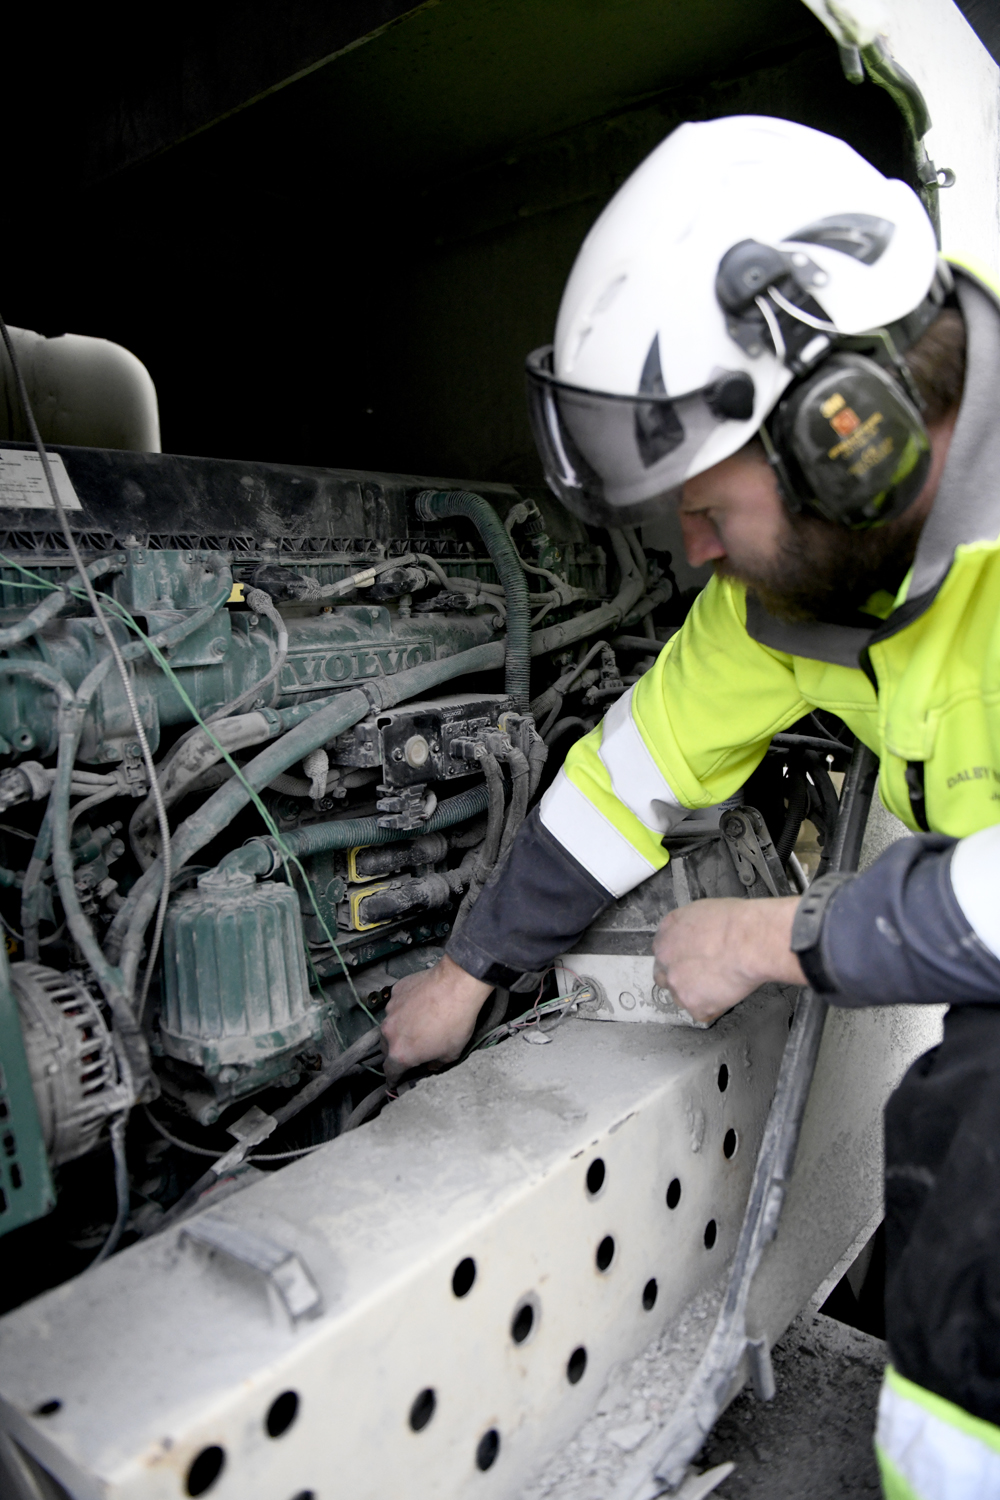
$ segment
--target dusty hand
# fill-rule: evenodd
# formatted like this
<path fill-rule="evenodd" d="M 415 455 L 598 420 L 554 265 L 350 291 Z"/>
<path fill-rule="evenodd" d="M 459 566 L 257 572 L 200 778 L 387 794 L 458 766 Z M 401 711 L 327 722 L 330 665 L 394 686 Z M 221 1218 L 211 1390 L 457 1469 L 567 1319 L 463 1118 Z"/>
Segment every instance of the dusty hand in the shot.
<path fill-rule="evenodd" d="M 761 900 L 726 898 L 700 900 L 668 913 L 660 925 L 653 943 L 655 984 L 670 991 L 678 1004 L 697 1021 L 711 1022 L 768 980 L 802 985 L 807 982 L 790 944 L 791 928 L 799 897 Z"/>
<path fill-rule="evenodd" d="M 406 976 L 394 986 L 382 1027 L 385 1079 L 390 1086 L 406 1071 L 432 1061 L 453 1061 L 459 1056 L 472 1034 L 478 1012 L 494 986 L 471 976 L 445 955 L 433 968 Z"/>

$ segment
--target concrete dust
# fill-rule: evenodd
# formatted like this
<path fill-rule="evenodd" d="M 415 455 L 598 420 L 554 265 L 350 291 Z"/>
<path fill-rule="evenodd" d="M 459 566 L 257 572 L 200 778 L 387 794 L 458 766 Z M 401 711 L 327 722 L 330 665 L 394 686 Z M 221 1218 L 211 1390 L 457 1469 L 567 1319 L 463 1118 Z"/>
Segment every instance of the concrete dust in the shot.
<path fill-rule="evenodd" d="M 884 1342 L 820 1314 L 801 1314 L 772 1352 L 778 1391 L 772 1403 L 759 1404 L 748 1389 L 743 1391 L 721 1417 L 699 1457 L 699 1469 L 732 1459 L 738 1466 L 715 1493 L 721 1500 L 854 1500 L 881 1494 L 873 1445 L 879 1387 L 887 1356 Z"/>
<path fill-rule="evenodd" d="M 737 1470 L 713 1492 L 722 1500 L 854 1500 L 881 1493 L 872 1445 L 879 1386 L 886 1355 L 883 1342 L 817 1313 L 801 1314 L 772 1351 L 778 1393 L 772 1403 L 760 1404 L 746 1388 L 719 1420 L 695 1466 L 701 1470 L 732 1460 Z M 522 1500 L 608 1500 L 637 1447 L 667 1418 L 700 1354 L 720 1300 L 716 1292 L 691 1303 L 682 1319 L 637 1358 L 615 1368 L 590 1420 L 522 1493 Z"/>

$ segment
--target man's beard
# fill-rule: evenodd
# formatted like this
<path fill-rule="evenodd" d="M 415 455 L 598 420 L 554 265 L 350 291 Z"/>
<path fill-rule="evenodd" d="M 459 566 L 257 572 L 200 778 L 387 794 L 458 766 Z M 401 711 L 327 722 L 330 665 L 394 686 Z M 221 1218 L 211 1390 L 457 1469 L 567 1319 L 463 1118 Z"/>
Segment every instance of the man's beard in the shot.
<path fill-rule="evenodd" d="M 717 573 L 748 585 L 770 614 L 790 621 L 817 620 L 830 623 L 858 624 L 857 612 L 875 593 L 884 590 L 894 597 L 913 560 L 924 518 L 906 514 L 881 527 L 855 531 L 817 517 L 798 514 L 787 515 L 777 555 L 765 562 L 742 565 L 728 557 L 716 564 Z"/>

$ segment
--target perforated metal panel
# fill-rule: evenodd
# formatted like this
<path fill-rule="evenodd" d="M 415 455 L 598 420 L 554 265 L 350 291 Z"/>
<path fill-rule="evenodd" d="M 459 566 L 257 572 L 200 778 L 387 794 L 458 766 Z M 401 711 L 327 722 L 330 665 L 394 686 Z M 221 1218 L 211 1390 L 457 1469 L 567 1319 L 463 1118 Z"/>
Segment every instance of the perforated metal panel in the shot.
<path fill-rule="evenodd" d="M 223 1500 L 363 1500 L 517 1496 L 539 1464 L 587 1418 L 614 1362 L 638 1352 L 723 1272 L 733 1248 L 787 1029 L 789 996 L 772 990 L 749 1001 L 709 1030 L 567 1021 L 544 1047 L 513 1040 L 408 1093 L 375 1122 L 207 1211 L 224 1227 L 196 1238 L 179 1228 L 123 1252 L 93 1273 L 0 1320 L 2 1425 L 79 1500 L 178 1500 L 192 1492 Z M 909 1058 L 931 1041 L 939 1019 L 897 1012 L 831 1015 L 782 1229 L 762 1270 L 757 1325 L 776 1337 L 879 1209 L 881 1105 Z"/>

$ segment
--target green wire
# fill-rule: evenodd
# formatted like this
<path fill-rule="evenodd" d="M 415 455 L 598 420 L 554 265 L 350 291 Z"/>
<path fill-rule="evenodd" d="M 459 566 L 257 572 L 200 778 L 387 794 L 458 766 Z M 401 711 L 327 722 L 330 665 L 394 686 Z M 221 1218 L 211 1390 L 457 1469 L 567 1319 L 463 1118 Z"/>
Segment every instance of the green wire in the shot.
<path fill-rule="evenodd" d="M 151 655 L 170 682 L 186 707 L 248 793 L 277 846 L 287 877 L 289 864 L 293 865 L 302 878 L 316 917 L 340 964 L 355 1002 L 370 1020 L 377 1024 L 376 1018 L 361 999 L 337 942 L 333 936 L 320 909 L 312 884 L 299 858 L 291 853 L 284 844 L 280 832 L 269 811 L 257 792 L 245 778 L 240 767 L 220 743 L 203 719 L 161 651 L 142 630 L 125 606 L 107 594 L 102 594 L 102 599 L 145 644 Z M 42 578 L 0 552 L 0 561 L 11 566 L 51 593 L 62 587 Z M 314 981 L 322 994 L 322 984 L 307 944 L 306 953 Z M 76 598 L 86 598 L 83 589 L 70 585 L 69 590 Z M 344 1045 L 335 1021 L 334 1029 L 339 1041 Z M 33 585 L 11 585 L 26 588 Z"/>
<path fill-rule="evenodd" d="M 272 816 L 257 792 L 246 779 L 240 767 L 229 752 L 224 749 L 205 722 L 161 651 L 142 630 L 126 608 L 110 596 L 104 595 L 110 606 L 144 643 L 196 722 L 202 729 L 248 793 L 277 846 L 287 877 L 289 865 L 293 866 L 302 878 L 316 917 L 341 966 L 355 1002 L 376 1025 L 375 1017 L 361 999 L 339 947 L 321 911 L 311 882 L 299 858 L 289 851 Z M 310 955 L 310 963 L 315 980 L 319 979 Z"/>

